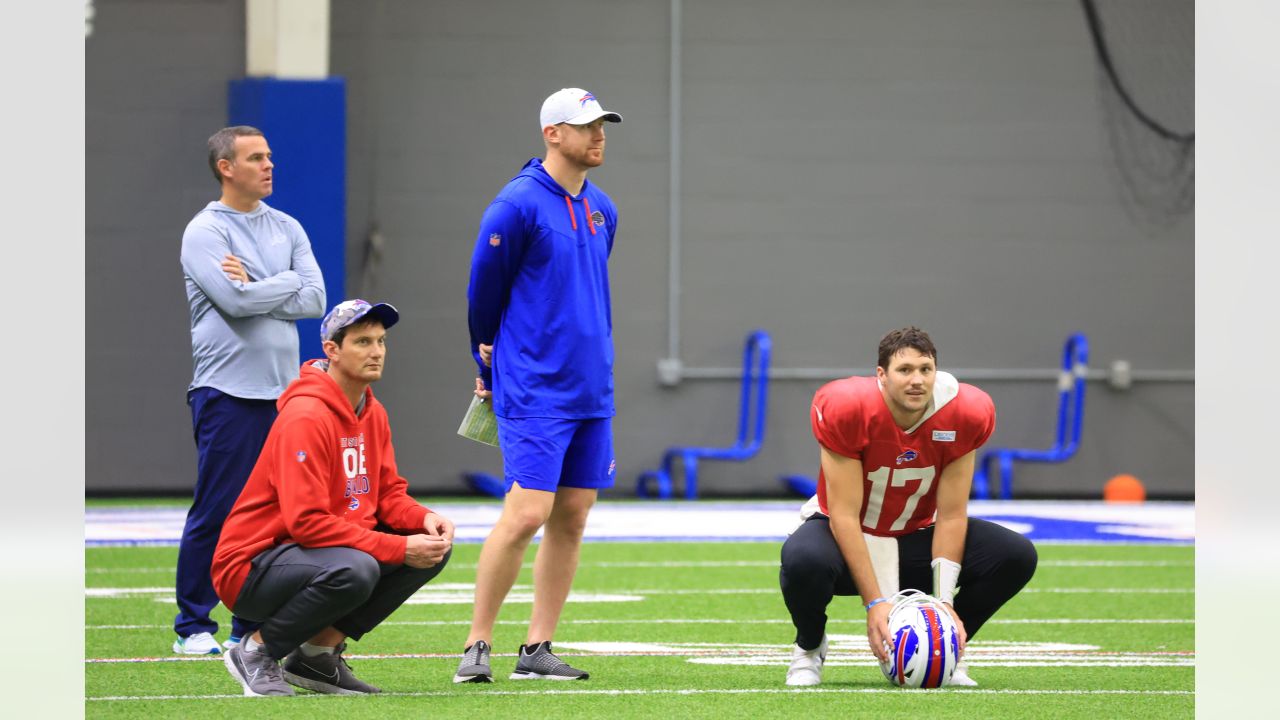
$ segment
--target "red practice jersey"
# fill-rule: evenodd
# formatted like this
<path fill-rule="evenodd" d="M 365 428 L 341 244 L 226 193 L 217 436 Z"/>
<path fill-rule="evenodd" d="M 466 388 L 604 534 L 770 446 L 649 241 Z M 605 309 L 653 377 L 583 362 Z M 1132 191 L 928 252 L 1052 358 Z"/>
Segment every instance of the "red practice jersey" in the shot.
<path fill-rule="evenodd" d="M 906 432 L 896 425 L 875 377 L 852 377 L 830 382 L 816 392 L 811 408 L 811 428 L 819 444 L 831 452 L 861 461 L 864 473 L 861 517 L 863 530 L 870 535 L 899 536 L 927 527 L 935 521 L 937 486 L 945 466 L 983 445 L 995 428 L 995 408 L 989 396 L 977 387 L 957 382 L 949 373 L 939 372 L 935 383 L 933 405 L 917 425 Z M 820 468 L 817 489 L 819 511 L 828 515 L 826 479 Z"/>

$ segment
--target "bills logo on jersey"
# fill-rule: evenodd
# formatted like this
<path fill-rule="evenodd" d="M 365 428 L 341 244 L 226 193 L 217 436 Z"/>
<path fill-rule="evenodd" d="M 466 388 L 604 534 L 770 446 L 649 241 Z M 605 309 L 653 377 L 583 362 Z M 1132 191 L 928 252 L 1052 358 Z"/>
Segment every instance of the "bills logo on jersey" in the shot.
<path fill-rule="evenodd" d="M 348 509 L 351 511 L 356 511 L 360 506 L 360 500 L 356 497 L 352 497 L 348 505 Z"/>
<path fill-rule="evenodd" d="M 907 449 L 896 458 L 896 464 L 900 465 L 906 462 L 910 462 L 918 458 L 919 454 L 915 451 L 911 449 Z"/>
<path fill-rule="evenodd" d="M 501 242 L 501 235 L 497 233 L 492 233 L 489 237 L 488 241 L 491 247 L 498 247 Z"/>
<path fill-rule="evenodd" d="M 932 430 L 932 440 L 936 442 L 955 442 L 956 438 L 956 431 L 952 430 Z"/>

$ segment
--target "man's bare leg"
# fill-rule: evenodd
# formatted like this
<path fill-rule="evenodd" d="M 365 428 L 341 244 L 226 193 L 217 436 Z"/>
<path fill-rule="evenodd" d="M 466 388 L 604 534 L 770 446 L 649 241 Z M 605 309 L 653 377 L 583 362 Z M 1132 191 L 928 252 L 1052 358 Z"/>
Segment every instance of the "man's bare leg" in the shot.
<path fill-rule="evenodd" d="M 598 490 L 564 487 L 556 491 L 554 504 L 546 524 L 534 564 L 534 599 L 531 621 L 526 641 L 530 645 L 552 639 L 578 567 L 581 543 L 589 512 L 596 500 Z"/>
<path fill-rule="evenodd" d="M 556 493 L 536 490 L 528 490 L 513 484 L 505 499 L 502 513 L 482 547 L 477 567 L 475 599 L 471 629 L 465 645 L 469 647 L 480 639 L 492 644 L 493 628 L 502 604 L 518 576 L 527 546 L 538 530 L 551 516 Z"/>

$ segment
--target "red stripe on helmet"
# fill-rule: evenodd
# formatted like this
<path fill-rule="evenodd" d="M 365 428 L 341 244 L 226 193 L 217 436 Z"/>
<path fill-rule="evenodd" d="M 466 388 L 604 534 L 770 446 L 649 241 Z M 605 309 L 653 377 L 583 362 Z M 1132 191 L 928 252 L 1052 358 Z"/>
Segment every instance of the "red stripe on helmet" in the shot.
<path fill-rule="evenodd" d="M 932 688 L 940 687 L 942 683 L 942 671 L 945 664 L 945 652 L 943 646 L 944 635 L 936 608 L 925 606 L 922 610 L 927 623 L 928 657 L 927 671 L 921 687 Z"/>

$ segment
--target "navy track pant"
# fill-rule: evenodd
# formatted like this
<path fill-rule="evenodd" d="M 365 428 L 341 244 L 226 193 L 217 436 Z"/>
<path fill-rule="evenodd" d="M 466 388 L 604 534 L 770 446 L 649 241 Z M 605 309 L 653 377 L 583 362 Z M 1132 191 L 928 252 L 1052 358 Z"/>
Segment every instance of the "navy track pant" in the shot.
<path fill-rule="evenodd" d="M 212 584 L 210 567 L 223 524 L 252 471 L 277 413 L 275 401 L 237 398 L 212 388 L 202 387 L 188 391 L 187 400 L 192 412 L 193 432 L 198 454 L 197 477 L 193 501 L 184 525 L 177 564 L 176 599 L 179 610 L 174 621 L 175 633 L 184 637 L 201 632 L 217 633 L 218 625 L 209 615 L 219 601 Z M 242 636 L 257 626 L 233 616 L 232 635 Z"/>

